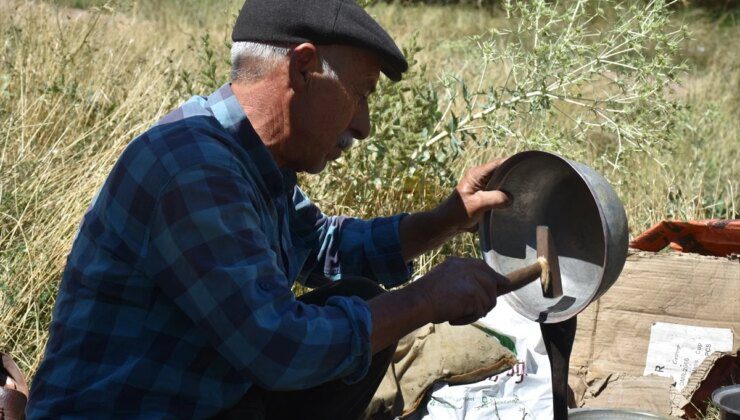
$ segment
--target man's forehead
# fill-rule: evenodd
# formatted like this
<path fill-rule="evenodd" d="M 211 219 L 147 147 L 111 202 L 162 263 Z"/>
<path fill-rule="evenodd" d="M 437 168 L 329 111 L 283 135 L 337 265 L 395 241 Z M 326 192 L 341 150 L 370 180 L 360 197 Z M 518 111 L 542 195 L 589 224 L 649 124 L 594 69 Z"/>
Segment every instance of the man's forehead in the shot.
<path fill-rule="evenodd" d="M 381 68 L 380 61 L 377 55 L 371 51 L 357 47 L 347 46 L 333 46 L 345 56 L 345 59 L 358 81 L 368 88 L 374 88 L 379 79 Z"/>
<path fill-rule="evenodd" d="M 362 73 L 362 77 L 363 81 L 370 87 L 374 87 L 377 83 L 379 79 L 381 70 L 381 66 L 379 57 L 373 52 L 366 50 L 361 50 L 361 53 L 364 59 L 362 62 L 362 67 L 364 71 Z"/>

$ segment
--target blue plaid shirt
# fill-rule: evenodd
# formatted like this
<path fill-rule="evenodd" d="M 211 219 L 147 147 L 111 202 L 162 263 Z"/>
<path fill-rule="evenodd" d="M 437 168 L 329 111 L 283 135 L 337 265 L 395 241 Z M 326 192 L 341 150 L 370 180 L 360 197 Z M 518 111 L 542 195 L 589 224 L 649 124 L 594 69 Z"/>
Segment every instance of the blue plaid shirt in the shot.
<path fill-rule="evenodd" d="M 85 216 L 67 262 L 56 303 L 45 356 L 34 380 L 28 410 L 29 418 L 56 417 L 62 414 L 85 417 L 109 416 L 159 418 L 203 418 L 235 404 L 253 384 L 276 390 L 304 389 L 339 377 L 351 382 L 364 377 L 371 359 L 371 317 L 367 303 L 355 297 L 331 297 L 323 307 L 299 303 L 291 291 L 293 282 L 317 273 L 337 280 L 344 275 L 365 275 L 389 287 L 405 282 L 411 272 L 401 255 L 398 227 L 403 215 L 369 220 L 326 216 L 296 187 L 296 174 L 278 167 L 252 127 L 228 84 L 207 98 L 194 97 L 127 146 Z"/>

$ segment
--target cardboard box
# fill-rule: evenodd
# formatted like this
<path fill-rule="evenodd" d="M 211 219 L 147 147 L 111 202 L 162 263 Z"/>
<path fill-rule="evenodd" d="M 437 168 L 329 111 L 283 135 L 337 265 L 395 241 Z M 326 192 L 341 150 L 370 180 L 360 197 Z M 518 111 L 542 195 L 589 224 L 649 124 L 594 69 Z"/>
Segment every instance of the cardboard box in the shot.
<path fill-rule="evenodd" d="M 700 256 L 696 254 L 631 252 L 621 276 L 609 291 L 578 316 L 578 326 L 570 363 L 570 382 L 577 406 L 612 408 L 630 408 L 665 415 L 683 415 L 682 407 L 689 401 L 675 388 L 679 381 L 647 375 L 646 362 L 652 327 L 657 323 L 668 323 L 699 327 L 723 328 L 731 331 L 733 352 L 740 348 L 740 260 Z M 661 345 L 660 341 L 681 338 L 664 336 L 655 336 L 653 345 Z M 727 331 L 723 331 L 725 346 L 730 342 Z M 690 365 L 701 363 L 692 359 Z M 707 350 L 705 343 L 701 350 Z"/>
<path fill-rule="evenodd" d="M 609 291 L 578 316 L 578 327 L 571 359 L 571 373 L 587 372 L 589 378 L 602 378 L 614 373 L 622 373 L 634 376 L 642 376 L 644 372 L 649 339 L 653 322 L 664 322 L 704 327 L 728 328 L 732 330 L 734 349 L 740 348 L 740 260 L 674 253 L 662 254 L 635 252 L 628 256 L 627 262 L 620 277 Z"/>

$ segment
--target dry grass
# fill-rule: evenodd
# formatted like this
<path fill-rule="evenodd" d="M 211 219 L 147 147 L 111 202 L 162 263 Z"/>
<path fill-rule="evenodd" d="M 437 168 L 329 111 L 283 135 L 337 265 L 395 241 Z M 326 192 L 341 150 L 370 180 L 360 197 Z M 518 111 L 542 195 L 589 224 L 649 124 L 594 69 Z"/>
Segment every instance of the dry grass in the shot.
<path fill-rule="evenodd" d="M 226 77 L 225 49 L 230 23 L 240 3 L 226 0 L 217 7 L 198 7 L 199 1 L 123 3 L 96 11 L 73 10 L 41 3 L 0 0 L 0 253 L 0 349 L 12 354 L 28 374 L 34 372 L 41 358 L 58 282 L 76 229 L 84 211 L 123 147 L 162 115 L 193 93 L 204 94 L 217 82 L 205 68 L 201 35 L 209 31 L 211 48 L 218 52 L 212 63 L 220 80 Z M 635 233 L 663 218 L 737 217 L 739 211 L 740 147 L 740 71 L 737 41 L 740 30 L 725 20 L 722 27 L 700 14 L 689 16 L 696 39 L 687 44 L 682 54 L 694 68 L 676 87 L 676 95 L 692 107 L 682 112 L 684 125 L 672 151 L 662 156 L 662 165 L 647 160 L 634 165 L 634 174 L 610 174 L 623 198 Z M 501 22 L 502 17 L 468 8 L 380 5 L 371 10 L 405 46 L 415 32 L 424 50 L 417 57 L 429 70 L 422 76 L 432 83 L 451 71 L 469 79 L 477 76 L 476 57 L 472 56 L 470 35 L 481 33 Z M 325 210 L 359 215 L 380 214 L 428 207 L 446 193 L 446 189 L 432 185 L 413 194 L 405 193 L 404 180 L 399 179 L 396 187 L 357 197 L 324 190 L 320 178 L 306 178 L 308 190 L 318 196 Z M 469 164 L 514 151 L 500 146 L 468 151 L 453 169 L 459 172 Z M 476 241 L 471 234 L 442 249 L 441 253 L 474 254 Z M 493 70 L 489 79 L 494 84 L 503 72 Z M 432 259 L 425 256 L 419 270 L 425 270 Z"/>
<path fill-rule="evenodd" d="M 57 14 L 50 6 L 26 3 L 6 4 L 2 13 L 3 44 L 1 52 L 3 89 L 0 93 L 0 231 L 0 278 L 2 314 L 2 348 L 15 356 L 27 371 L 33 371 L 39 362 L 58 280 L 73 236 L 83 213 L 117 156 L 128 142 L 181 99 L 182 95 L 172 89 L 173 66 L 182 65 L 171 62 L 165 46 L 158 43 L 153 24 L 102 14 Z"/>

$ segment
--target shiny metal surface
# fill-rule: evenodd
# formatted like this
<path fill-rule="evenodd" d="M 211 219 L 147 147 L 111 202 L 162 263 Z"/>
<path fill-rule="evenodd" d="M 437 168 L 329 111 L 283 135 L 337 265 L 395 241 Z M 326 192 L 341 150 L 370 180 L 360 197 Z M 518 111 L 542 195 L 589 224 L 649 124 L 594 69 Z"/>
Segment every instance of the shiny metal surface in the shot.
<path fill-rule="evenodd" d="M 720 411 L 720 420 L 735 420 L 740 419 L 740 384 L 734 385 L 721 387 L 711 393 L 712 402 Z"/>
<path fill-rule="evenodd" d="M 645 420 L 649 419 L 656 420 L 668 420 L 669 418 L 649 413 L 630 410 L 618 409 L 613 409 L 584 408 L 580 409 L 571 409 L 568 414 L 568 419 L 573 420 Z"/>
<path fill-rule="evenodd" d="M 536 225 L 546 225 L 550 227 L 558 255 L 563 287 L 563 296 L 556 298 L 545 298 L 537 281 L 504 297 L 517 312 L 534 321 L 548 323 L 561 322 L 574 316 L 599 297 L 617 280 L 626 259 L 628 241 L 627 220 L 623 205 L 612 188 L 604 178 L 589 167 L 554 154 L 537 151 L 528 151 L 511 156 L 494 175 L 486 188 L 508 191 L 515 199 L 510 207 L 492 211 L 484 217 L 479 229 L 481 247 L 485 261 L 496 271 L 505 274 L 536 261 Z"/>

